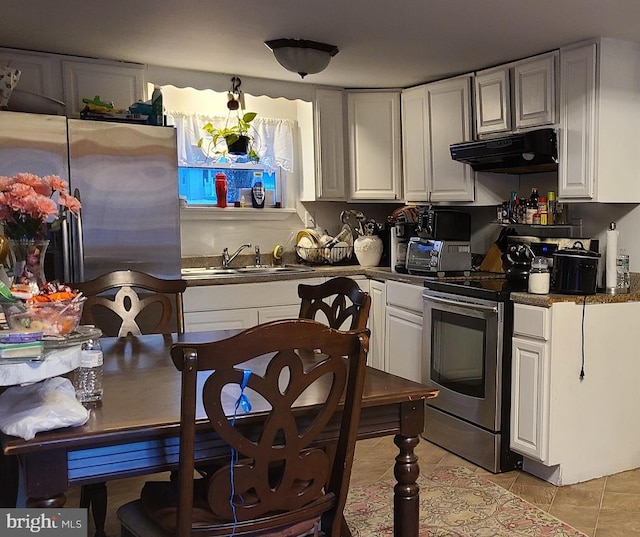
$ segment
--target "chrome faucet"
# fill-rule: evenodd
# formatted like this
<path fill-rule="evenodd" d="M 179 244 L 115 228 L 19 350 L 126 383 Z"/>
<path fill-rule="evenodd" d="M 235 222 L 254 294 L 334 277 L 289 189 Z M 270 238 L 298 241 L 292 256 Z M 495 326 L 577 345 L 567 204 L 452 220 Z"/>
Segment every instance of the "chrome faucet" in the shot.
<path fill-rule="evenodd" d="M 255 247 L 255 264 L 256 266 L 260 266 L 261 264 L 261 256 L 260 247 L 261 246 L 257 245 Z"/>
<path fill-rule="evenodd" d="M 243 244 L 231 255 L 229 255 L 228 248 L 224 247 L 222 255 L 222 265 L 224 268 L 228 268 L 230 263 L 246 248 L 251 247 L 251 244 Z"/>

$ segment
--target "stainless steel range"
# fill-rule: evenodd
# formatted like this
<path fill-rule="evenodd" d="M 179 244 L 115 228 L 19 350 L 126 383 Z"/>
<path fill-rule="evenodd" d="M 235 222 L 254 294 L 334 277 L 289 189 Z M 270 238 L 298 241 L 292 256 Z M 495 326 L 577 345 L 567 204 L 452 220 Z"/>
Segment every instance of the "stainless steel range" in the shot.
<path fill-rule="evenodd" d="M 423 383 L 440 390 L 439 396 L 427 403 L 423 436 L 428 440 L 494 473 L 511 470 L 521 465 L 521 456 L 509 450 L 509 440 L 511 372 L 511 342 L 513 323 L 513 307 L 509 297 L 511 290 L 504 276 L 485 273 L 471 273 L 469 277 L 425 279 L 424 304 L 424 354 Z"/>

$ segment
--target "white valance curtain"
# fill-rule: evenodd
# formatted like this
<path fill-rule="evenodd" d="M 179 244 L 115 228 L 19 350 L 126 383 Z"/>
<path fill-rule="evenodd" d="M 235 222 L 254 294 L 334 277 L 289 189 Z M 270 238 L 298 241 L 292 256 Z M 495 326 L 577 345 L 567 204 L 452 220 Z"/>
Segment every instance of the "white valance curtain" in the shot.
<path fill-rule="evenodd" d="M 294 160 L 294 137 L 295 121 L 287 119 L 275 119 L 256 117 L 251 124 L 254 149 L 260 158 L 260 163 L 269 169 L 279 167 L 289 172 L 293 172 Z M 178 165 L 183 166 L 191 166 L 220 161 L 221 155 L 206 154 L 206 137 L 203 146 L 204 150 L 198 147 L 198 141 L 206 134 L 201 128 L 210 121 L 217 128 L 223 128 L 227 121 L 227 117 L 201 115 L 178 112 L 166 112 L 168 123 L 176 126 L 178 153 Z M 231 160 L 233 156 L 227 156 L 227 160 Z"/>

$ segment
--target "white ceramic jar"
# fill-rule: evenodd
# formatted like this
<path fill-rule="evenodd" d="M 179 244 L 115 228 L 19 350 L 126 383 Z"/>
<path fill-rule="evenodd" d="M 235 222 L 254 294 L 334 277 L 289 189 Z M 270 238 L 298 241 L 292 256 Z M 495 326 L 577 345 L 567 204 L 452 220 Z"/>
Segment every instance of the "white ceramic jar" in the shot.
<path fill-rule="evenodd" d="M 355 239 L 354 244 L 354 251 L 359 264 L 364 267 L 374 267 L 378 265 L 382 256 L 383 250 L 383 244 L 381 238 L 375 235 L 362 235 Z"/>
<path fill-rule="evenodd" d="M 550 289 L 550 274 L 548 268 L 548 263 L 546 258 L 538 256 L 533 259 L 528 281 L 528 292 L 534 294 L 548 294 Z"/>

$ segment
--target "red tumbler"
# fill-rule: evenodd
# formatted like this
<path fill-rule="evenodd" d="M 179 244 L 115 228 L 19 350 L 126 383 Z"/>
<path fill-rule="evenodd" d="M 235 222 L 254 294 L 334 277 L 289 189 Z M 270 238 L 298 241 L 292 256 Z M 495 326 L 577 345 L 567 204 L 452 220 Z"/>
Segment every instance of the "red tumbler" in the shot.
<path fill-rule="evenodd" d="M 223 208 L 227 207 L 227 193 L 228 187 L 226 174 L 222 173 L 217 173 L 215 176 L 215 185 L 217 201 L 217 207 Z"/>

